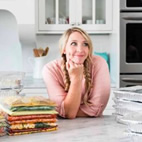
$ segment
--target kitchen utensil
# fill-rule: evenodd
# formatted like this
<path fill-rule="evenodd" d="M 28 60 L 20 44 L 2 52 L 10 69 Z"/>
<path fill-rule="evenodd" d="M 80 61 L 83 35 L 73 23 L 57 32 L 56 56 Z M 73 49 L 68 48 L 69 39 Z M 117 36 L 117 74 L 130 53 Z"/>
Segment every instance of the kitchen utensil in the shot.
<path fill-rule="evenodd" d="M 38 53 L 40 57 L 43 56 L 44 51 L 43 48 L 40 47 L 38 50 Z"/>
<path fill-rule="evenodd" d="M 48 54 L 49 48 L 50 47 L 46 47 L 44 51 L 44 49 L 40 47 L 39 49 L 37 48 L 35 48 L 33 49 L 34 57 L 38 57 L 45 56 Z"/>
<path fill-rule="evenodd" d="M 44 51 L 44 54 L 42 55 L 46 56 L 48 54 L 49 48 L 50 47 L 46 47 Z"/>
<path fill-rule="evenodd" d="M 36 48 L 34 48 L 33 51 L 35 57 L 39 57 L 38 49 Z"/>

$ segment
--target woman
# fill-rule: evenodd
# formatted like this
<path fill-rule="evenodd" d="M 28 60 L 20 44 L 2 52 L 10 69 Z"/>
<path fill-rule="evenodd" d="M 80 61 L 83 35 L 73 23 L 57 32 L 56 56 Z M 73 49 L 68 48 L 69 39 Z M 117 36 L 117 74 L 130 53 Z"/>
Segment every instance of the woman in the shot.
<path fill-rule="evenodd" d="M 91 40 L 86 32 L 81 29 L 77 27 L 72 28 L 67 30 L 62 36 L 60 40 L 59 45 L 61 52 L 62 58 L 52 61 L 44 66 L 43 71 L 43 76 L 48 92 L 49 98 L 57 103 L 57 110 L 60 116 L 72 119 L 76 117 L 92 116 L 97 117 L 101 115 L 108 101 L 110 93 L 110 80 L 108 66 L 105 60 L 101 57 L 92 55 L 93 49 Z"/>

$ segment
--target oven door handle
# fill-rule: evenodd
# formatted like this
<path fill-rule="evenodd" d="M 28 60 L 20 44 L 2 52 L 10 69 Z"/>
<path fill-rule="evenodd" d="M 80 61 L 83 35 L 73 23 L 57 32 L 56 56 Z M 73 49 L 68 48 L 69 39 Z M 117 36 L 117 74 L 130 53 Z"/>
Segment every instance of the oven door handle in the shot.
<path fill-rule="evenodd" d="M 142 17 L 123 17 L 123 19 L 128 20 L 137 21 L 141 21 L 142 19 Z"/>
<path fill-rule="evenodd" d="M 130 78 L 122 78 L 122 81 L 126 82 L 135 83 L 142 83 L 142 79 L 138 79 Z"/>

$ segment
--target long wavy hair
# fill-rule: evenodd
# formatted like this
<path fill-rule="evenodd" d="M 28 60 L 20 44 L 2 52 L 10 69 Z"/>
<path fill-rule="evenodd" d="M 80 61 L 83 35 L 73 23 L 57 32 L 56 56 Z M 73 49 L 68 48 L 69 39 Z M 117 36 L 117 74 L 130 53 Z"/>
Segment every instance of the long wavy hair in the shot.
<path fill-rule="evenodd" d="M 84 37 L 88 44 L 89 52 L 88 56 L 85 60 L 83 64 L 84 64 L 84 68 L 85 84 L 85 94 L 83 99 L 83 103 L 85 104 L 89 103 L 87 102 L 88 98 L 88 94 L 92 86 L 91 81 L 91 74 L 89 69 L 90 63 L 91 65 L 91 60 L 93 49 L 92 42 L 89 36 L 85 31 L 80 28 L 76 27 L 72 27 L 74 28 L 71 28 L 64 32 L 64 33 L 60 39 L 59 42 L 59 47 L 62 57 L 63 61 L 62 63 L 62 67 L 64 75 L 64 82 L 65 86 L 64 88 L 66 92 L 68 92 L 70 85 L 70 79 L 69 74 L 66 67 L 66 63 L 67 59 L 66 58 L 66 54 L 64 54 L 64 51 L 66 47 L 66 45 L 70 35 L 74 32 L 78 32 Z"/>

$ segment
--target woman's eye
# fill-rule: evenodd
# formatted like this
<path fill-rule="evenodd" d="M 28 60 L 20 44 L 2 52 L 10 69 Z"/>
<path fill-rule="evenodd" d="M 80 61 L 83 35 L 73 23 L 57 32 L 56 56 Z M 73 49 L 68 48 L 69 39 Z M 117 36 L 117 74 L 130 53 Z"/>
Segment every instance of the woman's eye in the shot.
<path fill-rule="evenodd" d="M 76 42 L 72 42 L 72 43 L 70 44 L 74 46 L 78 44 Z"/>
<path fill-rule="evenodd" d="M 82 45 L 87 46 L 88 46 L 88 43 L 85 43 Z"/>

